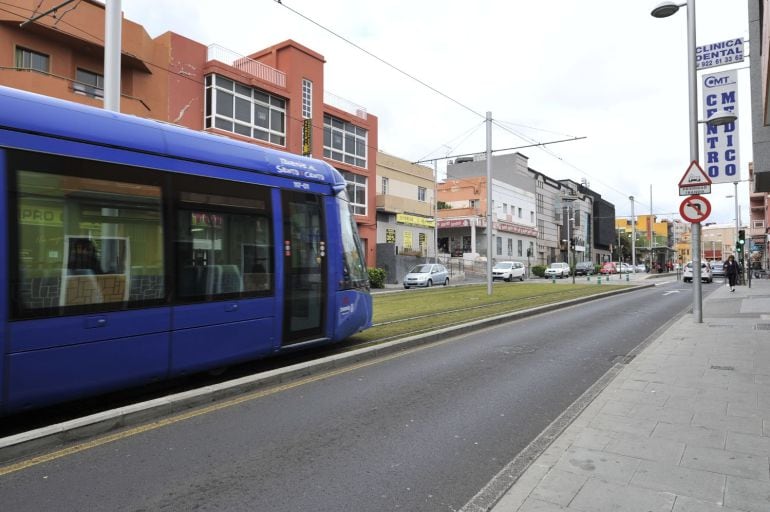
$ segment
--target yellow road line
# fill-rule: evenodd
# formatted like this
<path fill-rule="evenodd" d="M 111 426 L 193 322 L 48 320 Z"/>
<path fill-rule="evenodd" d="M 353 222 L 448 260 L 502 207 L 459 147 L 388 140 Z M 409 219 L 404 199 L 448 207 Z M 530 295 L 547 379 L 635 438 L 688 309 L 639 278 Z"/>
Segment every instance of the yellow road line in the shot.
<path fill-rule="evenodd" d="M 282 385 L 265 390 L 257 391 L 222 402 L 153 422 L 108 435 L 83 443 L 25 460 L 0 468 L 0 477 L 61 458 L 150 431 L 172 425 L 199 416 L 234 406 L 252 400 L 261 398 L 307 384 L 319 381 L 349 372 L 377 364 L 421 350 L 435 344 L 430 344 L 402 351 L 394 354 L 340 369 L 327 372 L 317 376 L 304 378 L 294 382 Z M 449 340 L 444 340 L 438 344 L 441 344 Z"/>

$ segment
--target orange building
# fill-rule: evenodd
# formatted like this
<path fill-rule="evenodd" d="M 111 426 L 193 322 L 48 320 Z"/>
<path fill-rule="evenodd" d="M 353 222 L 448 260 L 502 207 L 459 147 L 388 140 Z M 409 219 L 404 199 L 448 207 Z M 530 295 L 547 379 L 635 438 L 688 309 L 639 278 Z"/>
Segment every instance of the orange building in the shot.
<path fill-rule="evenodd" d="M 325 160 L 340 171 L 348 183 L 348 190 L 370 267 L 376 266 L 376 234 L 375 181 L 378 140 L 378 119 L 362 107 L 337 97 L 324 89 L 324 57 L 294 41 L 288 40 L 245 56 L 214 45 L 207 46 L 170 31 L 152 39 L 138 23 L 122 19 L 120 112 L 177 124 L 196 130 L 203 130 L 297 154 L 305 154 Z M 61 4 L 60 0 L 7 0 L 0 11 L 0 84 L 98 107 L 103 107 L 105 9 L 102 3 L 85 0 L 21 27 L 22 23 Z"/>

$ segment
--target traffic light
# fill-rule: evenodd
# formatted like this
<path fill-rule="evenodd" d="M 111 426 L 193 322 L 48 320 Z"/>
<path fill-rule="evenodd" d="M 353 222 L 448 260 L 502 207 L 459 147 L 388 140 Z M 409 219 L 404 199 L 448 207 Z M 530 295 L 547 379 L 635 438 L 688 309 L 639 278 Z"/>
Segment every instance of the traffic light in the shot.
<path fill-rule="evenodd" d="M 745 242 L 745 230 L 739 230 L 738 235 L 738 239 L 736 242 L 736 253 L 740 256 L 742 256 L 744 248 Z"/>

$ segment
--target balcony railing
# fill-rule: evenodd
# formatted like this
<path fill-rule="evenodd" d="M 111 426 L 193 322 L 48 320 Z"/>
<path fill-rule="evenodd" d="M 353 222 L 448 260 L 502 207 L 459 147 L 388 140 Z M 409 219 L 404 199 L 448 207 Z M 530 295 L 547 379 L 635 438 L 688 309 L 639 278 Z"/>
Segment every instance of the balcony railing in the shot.
<path fill-rule="evenodd" d="M 209 61 L 216 60 L 228 65 L 253 76 L 261 80 L 271 83 L 280 87 L 286 87 L 286 74 L 281 71 L 227 49 L 215 44 L 208 47 L 207 58 Z"/>
<path fill-rule="evenodd" d="M 352 114 L 364 120 L 367 120 L 367 112 L 365 108 L 350 101 L 335 95 L 325 90 L 324 95 L 324 102 L 339 109 Z"/>

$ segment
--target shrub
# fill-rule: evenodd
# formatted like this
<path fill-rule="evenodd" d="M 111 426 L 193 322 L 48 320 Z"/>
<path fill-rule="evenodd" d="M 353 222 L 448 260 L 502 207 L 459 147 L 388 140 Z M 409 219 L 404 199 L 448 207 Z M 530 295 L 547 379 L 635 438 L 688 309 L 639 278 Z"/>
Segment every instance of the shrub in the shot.
<path fill-rule="evenodd" d="M 538 277 L 544 277 L 547 266 L 545 265 L 533 265 L 531 269 L 532 274 Z"/>
<path fill-rule="evenodd" d="M 370 284 L 372 288 L 384 288 L 384 286 L 386 275 L 386 270 L 379 268 L 369 268 L 368 272 Z"/>

